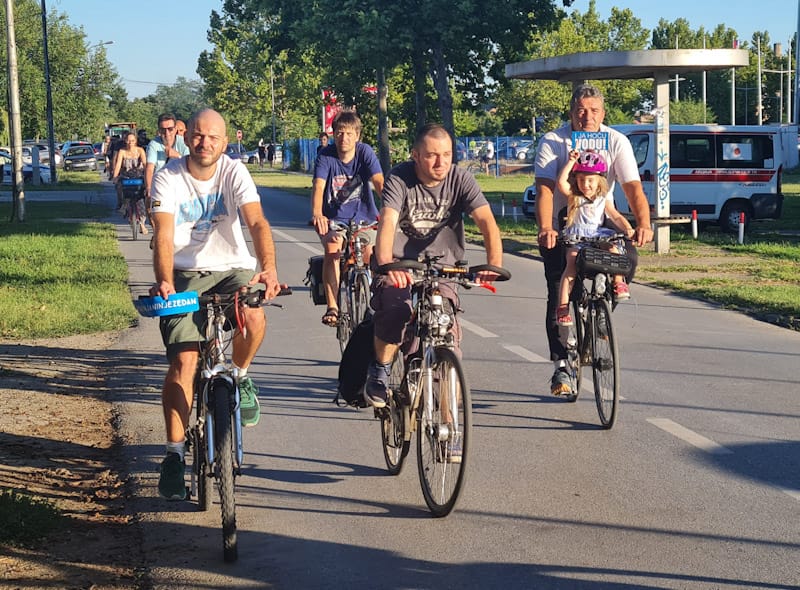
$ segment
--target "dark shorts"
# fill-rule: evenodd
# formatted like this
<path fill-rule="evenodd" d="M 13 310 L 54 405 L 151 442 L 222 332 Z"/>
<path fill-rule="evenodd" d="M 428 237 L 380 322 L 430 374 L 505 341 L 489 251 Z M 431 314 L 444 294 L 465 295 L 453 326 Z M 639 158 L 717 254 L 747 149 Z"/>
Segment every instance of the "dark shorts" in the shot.
<path fill-rule="evenodd" d="M 405 329 L 412 316 L 412 310 L 411 287 L 397 288 L 387 283 L 387 276 L 378 274 L 373 281 L 372 290 L 371 306 L 374 311 L 374 324 L 375 336 L 385 342 L 392 344 L 404 344 L 404 352 L 409 353 L 406 349 L 409 339 L 405 337 Z M 461 340 L 461 331 L 457 316 L 459 308 L 459 297 L 455 286 L 445 281 L 440 281 L 439 285 L 441 293 L 450 303 L 456 319 L 451 329 L 457 350 Z"/>
<path fill-rule="evenodd" d="M 162 317 L 160 321 L 160 329 L 168 360 L 172 360 L 179 351 L 192 348 L 199 349 L 199 343 L 205 342 L 205 335 L 203 329 L 206 319 L 206 311 L 202 308 L 196 312 L 179 315 Z M 201 272 L 197 271 L 174 271 L 174 285 L 176 292 L 195 291 L 200 295 L 210 291 L 221 293 L 232 293 L 241 287 L 247 285 L 255 275 L 255 271 L 247 269 L 235 269 L 228 271 Z"/>

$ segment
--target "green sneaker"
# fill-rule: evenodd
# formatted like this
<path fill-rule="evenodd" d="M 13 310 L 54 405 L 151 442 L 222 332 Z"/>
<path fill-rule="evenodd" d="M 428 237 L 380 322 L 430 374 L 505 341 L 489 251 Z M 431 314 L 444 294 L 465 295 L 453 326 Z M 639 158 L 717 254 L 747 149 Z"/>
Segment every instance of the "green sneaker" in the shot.
<path fill-rule="evenodd" d="M 186 497 L 185 474 L 185 463 L 177 453 L 168 452 L 161 464 L 161 468 L 158 489 L 160 496 L 168 500 L 184 500 Z"/>
<path fill-rule="evenodd" d="M 254 426 L 259 423 L 260 415 L 260 408 L 257 396 L 258 394 L 258 388 L 253 382 L 251 378 L 246 376 L 239 381 L 240 405 L 240 409 L 242 424 L 244 427 Z"/>

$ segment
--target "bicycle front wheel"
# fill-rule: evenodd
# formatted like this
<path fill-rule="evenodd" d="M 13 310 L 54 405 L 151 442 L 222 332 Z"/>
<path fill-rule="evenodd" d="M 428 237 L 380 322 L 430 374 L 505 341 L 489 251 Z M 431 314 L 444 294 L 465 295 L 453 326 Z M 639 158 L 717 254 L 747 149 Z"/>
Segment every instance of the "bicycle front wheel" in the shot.
<path fill-rule="evenodd" d="M 399 475 L 410 446 L 410 440 L 406 440 L 406 429 L 409 418 L 409 408 L 401 391 L 403 381 L 405 373 L 402 352 L 398 350 L 392 363 L 388 386 L 390 391 L 386 407 L 380 410 L 382 444 L 384 456 L 388 471 L 392 475 Z"/>
<path fill-rule="evenodd" d="M 611 428 L 615 421 L 618 407 L 619 385 L 619 377 L 618 350 L 611 322 L 611 310 L 608 303 L 604 298 L 593 302 L 590 315 L 591 329 L 592 359 L 592 365 L 594 388 L 597 409 L 602 426 L 607 429 Z"/>
<path fill-rule="evenodd" d="M 127 211 L 128 209 L 128 218 L 132 234 L 132 238 L 135 242 L 138 238 L 139 229 L 138 220 L 138 216 L 136 211 L 136 207 L 134 201 L 128 199 Z"/>
<path fill-rule="evenodd" d="M 214 428 L 217 475 L 221 504 L 224 560 L 228 562 L 236 561 L 238 557 L 234 487 L 234 455 L 232 406 L 234 398 L 234 385 L 221 378 L 213 380 L 211 394 L 213 398 L 214 418 Z"/>
<path fill-rule="evenodd" d="M 366 272 L 360 271 L 355 274 L 354 281 L 352 285 L 352 296 L 353 300 L 352 319 L 352 323 L 353 329 L 362 322 L 368 313 L 370 300 L 370 284 Z"/>
<path fill-rule="evenodd" d="M 443 346 L 435 349 L 435 361 L 431 369 L 432 377 L 423 376 L 423 388 L 430 391 L 422 391 L 423 399 L 420 405 L 419 423 L 417 431 L 417 451 L 419 478 L 426 503 L 434 516 L 441 517 L 448 515 L 454 507 L 465 482 L 467 461 L 471 432 L 471 396 L 459 359 L 453 351 Z M 432 407 L 425 407 L 429 402 Z"/>

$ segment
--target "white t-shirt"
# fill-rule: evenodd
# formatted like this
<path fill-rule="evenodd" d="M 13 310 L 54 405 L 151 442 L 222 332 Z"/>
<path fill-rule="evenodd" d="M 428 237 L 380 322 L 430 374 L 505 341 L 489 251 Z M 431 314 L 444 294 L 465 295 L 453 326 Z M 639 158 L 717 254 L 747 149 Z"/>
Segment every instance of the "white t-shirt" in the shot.
<path fill-rule="evenodd" d="M 554 181 L 553 228 L 559 228 L 559 222 L 558 213 L 567 206 L 567 198 L 558 190 L 557 181 L 560 171 L 567 162 L 572 144 L 572 129 L 569 122 L 561 127 L 544 135 L 538 146 L 535 161 L 535 177 L 539 179 L 548 179 Z M 599 131 L 608 132 L 608 150 L 600 150 L 609 166 L 609 171 L 607 176 L 609 188 L 608 194 L 613 200 L 613 191 L 616 180 L 622 184 L 640 180 L 640 176 L 631 144 L 627 137 L 620 132 L 602 124 Z"/>
<path fill-rule="evenodd" d="M 248 203 L 260 203 L 260 197 L 249 172 L 241 161 L 234 160 L 223 154 L 217 162 L 217 170 L 209 181 L 199 181 L 190 175 L 186 165 L 187 157 L 171 161 L 154 175 L 151 195 L 153 213 L 168 213 L 174 215 L 175 233 L 174 269 L 178 270 L 195 271 L 221 271 L 233 269 L 255 269 L 257 260 L 249 253 L 238 212 L 239 207 Z"/>

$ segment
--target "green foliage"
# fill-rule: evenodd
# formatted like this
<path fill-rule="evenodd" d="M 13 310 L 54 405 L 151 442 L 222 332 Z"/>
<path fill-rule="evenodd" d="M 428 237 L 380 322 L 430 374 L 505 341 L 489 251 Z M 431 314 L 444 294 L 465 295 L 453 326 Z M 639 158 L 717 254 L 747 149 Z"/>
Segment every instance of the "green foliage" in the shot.
<path fill-rule="evenodd" d="M 680 102 L 670 101 L 669 112 L 670 123 L 678 125 L 683 124 L 716 123 L 714 112 L 710 109 L 705 107 L 701 102 L 689 100 L 679 101 Z"/>
<path fill-rule="evenodd" d="M 84 31 L 69 24 L 65 15 L 52 11 L 47 16 L 48 52 L 55 137 L 63 140 L 79 138 L 98 138 L 104 121 L 109 118 L 109 104 L 105 96 L 118 81 L 116 72 L 108 61 L 104 46 L 89 48 Z M 41 7 L 35 0 L 18 0 L 15 4 L 15 28 L 21 113 L 22 138 L 47 138 L 46 94 Z M 7 111 L 7 77 L 0 77 L 0 103 Z M 6 63 L 6 43 L 0 45 L 0 58 Z M 0 12 L 5 23 L 5 9 Z"/>
<path fill-rule="evenodd" d="M 15 546 L 29 547 L 34 546 L 50 533 L 63 529 L 66 525 L 67 520 L 51 502 L 9 489 L 1 489 L 0 494 L 0 543 Z"/>

